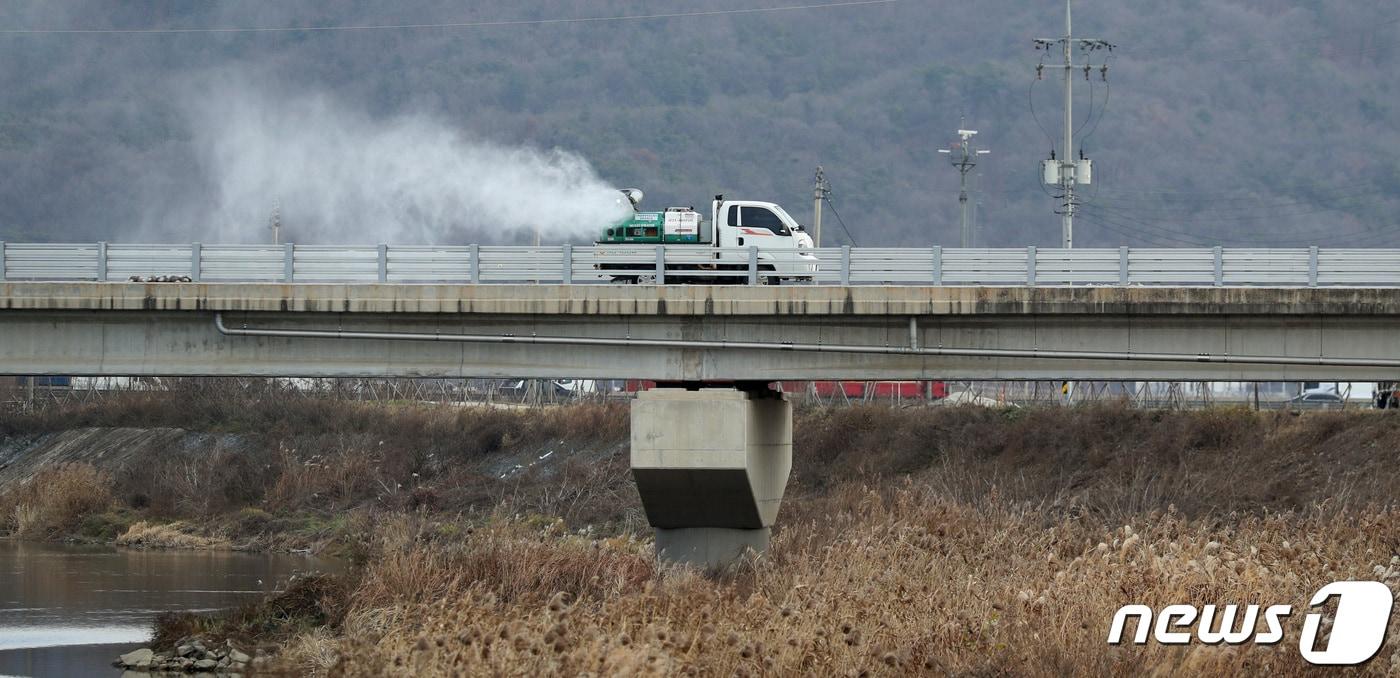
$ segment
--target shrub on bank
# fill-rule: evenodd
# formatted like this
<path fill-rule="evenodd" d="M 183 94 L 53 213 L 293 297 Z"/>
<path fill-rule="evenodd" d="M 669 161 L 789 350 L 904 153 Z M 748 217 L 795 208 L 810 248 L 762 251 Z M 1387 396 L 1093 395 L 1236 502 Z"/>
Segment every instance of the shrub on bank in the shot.
<path fill-rule="evenodd" d="M 107 511 L 111 504 L 111 477 L 89 464 L 65 464 L 42 470 L 18 487 L 8 488 L 0 495 L 0 526 L 13 535 L 26 538 L 45 538 L 74 529 L 87 517 Z"/>
<path fill-rule="evenodd" d="M 197 534 L 188 526 L 182 523 L 157 524 L 142 521 L 134 524 L 124 533 L 115 540 L 116 545 L 134 548 L 178 549 L 207 549 L 228 545 L 225 540 Z"/>

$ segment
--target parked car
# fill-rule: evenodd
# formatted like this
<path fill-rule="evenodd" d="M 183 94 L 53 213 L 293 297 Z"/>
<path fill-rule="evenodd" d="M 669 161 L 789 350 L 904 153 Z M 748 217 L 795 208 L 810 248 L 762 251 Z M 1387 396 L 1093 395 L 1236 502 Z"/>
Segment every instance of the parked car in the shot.
<path fill-rule="evenodd" d="M 1330 391 L 1315 391 L 1305 393 L 1288 401 L 1288 409 L 1342 409 L 1345 405 L 1345 401 L 1340 394 Z"/>

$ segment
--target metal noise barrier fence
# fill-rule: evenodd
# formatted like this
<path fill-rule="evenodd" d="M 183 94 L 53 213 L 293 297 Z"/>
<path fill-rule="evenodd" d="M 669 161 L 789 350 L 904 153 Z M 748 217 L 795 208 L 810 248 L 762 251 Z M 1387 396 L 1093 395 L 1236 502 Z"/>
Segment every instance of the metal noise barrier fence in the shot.
<path fill-rule="evenodd" d="M 0 243 L 0 281 L 121 281 L 155 278 L 209 282 L 349 283 L 508 283 L 597 284 L 621 281 L 662 284 L 675 281 L 774 284 L 950 286 L 1137 286 L 1400 287 L 1400 249 L 1150 249 L 1146 248 L 1074 249 L 827 248 L 812 250 L 770 250 L 692 246 L 392 246 L 222 245 L 64 244 Z"/>

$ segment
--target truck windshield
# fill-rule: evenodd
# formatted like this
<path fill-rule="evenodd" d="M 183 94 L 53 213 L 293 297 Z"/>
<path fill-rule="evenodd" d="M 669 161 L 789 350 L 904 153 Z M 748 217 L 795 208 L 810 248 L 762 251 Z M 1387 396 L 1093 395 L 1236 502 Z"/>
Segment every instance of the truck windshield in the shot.
<path fill-rule="evenodd" d="M 771 210 L 761 207 L 743 206 L 742 211 L 742 226 L 748 228 L 760 228 L 768 230 L 778 235 L 790 235 L 789 230 L 781 218 Z"/>

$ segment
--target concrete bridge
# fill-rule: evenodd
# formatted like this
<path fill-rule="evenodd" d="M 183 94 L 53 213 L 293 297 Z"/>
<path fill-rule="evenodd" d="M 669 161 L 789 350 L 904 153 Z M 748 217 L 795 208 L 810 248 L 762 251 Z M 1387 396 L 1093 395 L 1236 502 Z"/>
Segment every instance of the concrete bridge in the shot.
<path fill-rule="evenodd" d="M 0 374 L 220 376 L 505 377 L 640 378 L 671 382 L 936 379 L 1255 380 L 1400 380 L 1400 288 L 877 287 L 613 286 L 524 285 L 0 283 Z"/>
<path fill-rule="evenodd" d="M 849 287 L 333 284 L 20 282 L 0 284 L 0 374 L 252 376 L 555 377 L 651 379 L 675 386 L 645 394 L 633 404 L 632 448 L 634 475 L 664 557 L 705 565 L 724 564 L 744 548 L 763 549 L 791 464 L 791 407 L 765 384 L 777 380 L 993 379 L 1400 381 L 1400 288 L 1130 287 Z"/>

